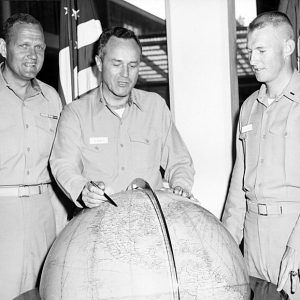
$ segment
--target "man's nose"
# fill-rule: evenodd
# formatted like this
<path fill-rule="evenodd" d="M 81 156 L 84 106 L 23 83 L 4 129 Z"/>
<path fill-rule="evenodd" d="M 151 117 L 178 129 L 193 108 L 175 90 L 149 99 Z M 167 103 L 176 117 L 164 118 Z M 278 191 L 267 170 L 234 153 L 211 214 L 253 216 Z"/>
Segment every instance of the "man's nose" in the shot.
<path fill-rule="evenodd" d="M 123 65 L 122 70 L 121 74 L 122 73 L 121 75 L 124 77 L 128 77 L 129 73 L 129 69 L 128 66 L 124 66 Z"/>
<path fill-rule="evenodd" d="M 249 62 L 251 66 L 255 65 L 257 61 L 257 56 L 255 52 L 251 52 L 253 53 L 249 53 L 249 57 L 247 58 L 249 58 Z"/>
<path fill-rule="evenodd" d="M 30 56 L 32 58 L 36 58 L 37 56 L 36 49 L 34 47 L 30 47 L 29 49 L 28 56 Z"/>

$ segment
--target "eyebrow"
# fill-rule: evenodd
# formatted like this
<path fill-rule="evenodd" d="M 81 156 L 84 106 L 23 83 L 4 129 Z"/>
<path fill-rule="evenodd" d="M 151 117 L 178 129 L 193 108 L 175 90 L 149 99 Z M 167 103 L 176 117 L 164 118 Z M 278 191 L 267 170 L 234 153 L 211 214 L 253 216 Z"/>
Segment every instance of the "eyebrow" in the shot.
<path fill-rule="evenodd" d="M 112 58 L 112 61 L 117 62 L 121 62 L 124 60 Z M 130 61 L 129 64 L 132 63 L 137 63 L 138 65 L 139 61 L 137 60 L 133 60 L 135 61 Z"/>
<path fill-rule="evenodd" d="M 252 49 L 264 49 L 268 47 L 265 46 L 257 46 Z M 249 50 L 252 51 L 249 47 L 245 48 L 249 51 Z"/>
<path fill-rule="evenodd" d="M 265 46 L 259 46 L 254 48 L 254 49 L 260 50 L 268 48 Z"/>

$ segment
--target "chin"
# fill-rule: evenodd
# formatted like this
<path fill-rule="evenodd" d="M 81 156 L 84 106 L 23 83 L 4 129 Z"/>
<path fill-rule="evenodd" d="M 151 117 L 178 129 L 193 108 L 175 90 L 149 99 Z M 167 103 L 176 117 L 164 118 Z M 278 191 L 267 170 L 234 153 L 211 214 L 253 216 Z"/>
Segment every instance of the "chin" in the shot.
<path fill-rule="evenodd" d="M 37 78 L 35 77 L 39 74 L 36 72 L 34 72 L 23 74 L 23 78 L 27 80 L 32 80 L 30 79 Z"/>
<path fill-rule="evenodd" d="M 131 89 L 126 88 L 126 90 L 121 89 L 123 90 L 118 89 L 115 93 L 115 95 L 119 96 L 120 97 L 125 97 L 129 95 L 131 90 Z"/>
<path fill-rule="evenodd" d="M 261 75 L 256 75 L 255 73 L 256 80 L 259 82 L 265 82 L 266 80 L 266 78 L 265 77 Z"/>

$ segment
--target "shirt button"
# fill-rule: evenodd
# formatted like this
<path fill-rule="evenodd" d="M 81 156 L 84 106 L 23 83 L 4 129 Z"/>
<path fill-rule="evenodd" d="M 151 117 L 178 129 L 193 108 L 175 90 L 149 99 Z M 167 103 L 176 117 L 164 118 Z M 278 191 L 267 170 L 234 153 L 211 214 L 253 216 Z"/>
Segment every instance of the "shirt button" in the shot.
<path fill-rule="evenodd" d="M 288 134 L 286 131 L 284 134 L 285 138 Z"/>
<path fill-rule="evenodd" d="M 125 146 L 123 144 L 119 144 L 121 145 L 119 146 L 123 148 Z"/>
<path fill-rule="evenodd" d="M 125 167 L 121 167 L 121 170 L 124 171 L 125 169 Z"/>
<path fill-rule="evenodd" d="M 266 134 L 263 134 L 263 139 L 266 139 Z"/>
<path fill-rule="evenodd" d="M 263 157 L 261 160 L 260 158 L 260 160 L 261 165 L 264 161 Z"/>
<path fill-rule="evenodd" d="M 27 151 L 30 152 L 30 147 L 27 147 Z"/>
<path fill-rule="evenodd" d="M 30 173 L 30 171 L 28 169 L 26 173 L 28 176 Z"/>
<path fill-rule="evenodd" d="M 27 124 L 25 126 L 27 130 L 29 127 L 29 125 Z"/>

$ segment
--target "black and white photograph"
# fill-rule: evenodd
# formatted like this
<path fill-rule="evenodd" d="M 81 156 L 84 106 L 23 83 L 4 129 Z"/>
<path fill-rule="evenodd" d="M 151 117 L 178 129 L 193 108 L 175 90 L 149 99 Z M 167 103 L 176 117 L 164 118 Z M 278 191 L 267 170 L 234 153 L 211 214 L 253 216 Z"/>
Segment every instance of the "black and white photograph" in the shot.
<path fill-rule="evenodd" d="M 0 8 L 0 300 L 300 300 L 300 0 L 1 0 Z"/>

